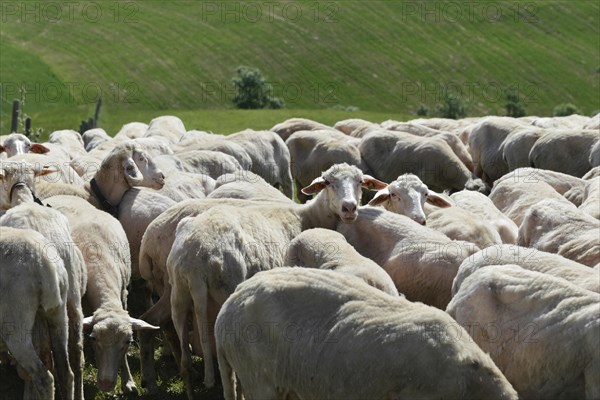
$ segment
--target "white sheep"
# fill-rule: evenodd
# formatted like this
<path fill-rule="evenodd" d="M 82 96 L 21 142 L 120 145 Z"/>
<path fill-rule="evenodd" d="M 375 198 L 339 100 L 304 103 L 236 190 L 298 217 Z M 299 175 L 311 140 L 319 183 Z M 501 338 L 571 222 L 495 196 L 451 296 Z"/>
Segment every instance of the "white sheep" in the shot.
<path fill-rule="evenodd" d="M 108 135 L 104 129 L 100 128 L 95 128 L 85 131 L 82 135 L 82 139 L 84 142 L 84 147 L 87 152 L 89 152 L 97 148 L 102 144 L 106 142 L 111 143 L 115 143 L 114 139 Z"/>
<path fill-rule="evenodd" d="M 148 131 L 149 125 L 144 123 L 138 122 L 133 122 L 129 123 L 123 125 L 119 131 L 114 136 L 115 140 L 121 140 L 134 139 L 144 137 L 144 134 Z"/>
<path fill-rule="evenodd" d="M 270 201 L 276 201 L 287 202 L 292 201 L 280 191 L 276 189 L 268 183 L 261 177 L 249 171 L 242 171 L 241 173 L 231 174 L 224 174 L 216 180 L 214 190 L 209 193 L 206 197 L 210 199 L 225 198 L 246 199 Z"/>
<path fill-rule="evenodd" d="M 552 398 L 579 399 L 600 399 L 600 321 L 598 314 L 600 303 L 600 295 L 574 285 L 563 279 L 533 271 L 529 271 L 515 265 L 501 265 L 481 268 L 465 279 L 446 310 L 454 319 L 469 331 L 475 343 L 491 356 L 495 363 L 523 399 L 548 399 Z"/>
<path fill-rule="evenodd" d="M 310 196 L 305 195 L 301 192 L 302 188 L 307 186 L 325 170 L 338 163 L 346 163 L 357 167 L 366 173 L 367 168 L 363 161 L 355 139 L 335 130 L 328 129 L 326 130 L 298 131 L 288 138 L 285 143 L 289 149 L 291 160 L 291 170 L 296 189 L 296 196 L 303 203 L 309 200 Z"/>
<path fill-rule="evenodd" d="M 379 130 L 371 132 L 363 138 L 359 146 L 362 157 L 369 169 L 377 178 L 388 182 L 393 180 L 404 173 L 414 173 L 431 189 L 439 192 L 446 189 L 455 190 L 461 190 L 467 186 L 480 191 L 485 191 L 489 189 L 480 181 L 473 181 L 469 170 L 444 140 L 436 137 L 422 137 L 403 132 Z"/>
<path fill-rule="evenodd" d="M 127 288 L 131 276 L 129 247 L 126 235 L 119 221 L 106 213 L 95 208 L 83 199 L 73 196 L 56 196 L 46 200 L 53 208 L 63 213 L 69 221 L 73 240 L 82 253 L 86 264 L 88 278 L 84 302 L 94 314 L 83 319 L 84 328 L 93 331 L 90 335 L 94 346 L 96 364 L 98 369 L 97 387 L 103 391 L 113 391 L 120 366 L 121 374 L 121 387 L 124 393 L 129 394 L 137 391 L 128 366 L 127 357 L 127 349 L 133 337 L 133 330 L 158 329 L 142 320 L 130 317 L 127 311 Z"/>
<path fill-rule="evenodd" d="M 291 118 L 272 127 L 270 130 L 276 133 L 285 141 L 293 134 L 298 131 L 304 131 L 328 129 L 333 129 L 333 128 L 315 121 L 303 118 Z"/>
<path fill-rule="evenodd" d="M 597 141 L 593 146 L 590 152 L 589 159 L 589 163 L 592 168 L 600 166 L 600 141 Z M 596 130 L 600 129 L 600 128 L 596 128 Z"/>
<path fill-rule="evenodd" d="M 350 136 L 355 137 L 361 137 L 365 135 L 372 130 L 379 129 L 383 127 L 378 124 L 374 123 L 362 119 L 354 118 L 352 119 L 348 119 L 336 122 L 333 127 L 343 133 Z"/>
<path fill-rule="evenodd" d="M 49 144 L 56 144 L 62 146 L 66 150 L 69 155 L 71 159 L 80 156 L 87 154 L 82 137 L 83 136 L 76 131 L 72 130 L 61 130 L 52 132 L 49 136 Z"/>
<path fill-rule="evenodd" d="M 32 143 L 28 137 L 22 134 L 13 133 L 3 137 L 3 141 L 0 145 L 0 153 L 5 152 L 8 158 L 12 157 L 18 154 L 25 154 L 30 152 L 39 154 L 43 154 L 48 153 L 49 149 L 43 145 L 38 143 Z"/>
<path fill-rule="evenodd" d="M 500 211 L 488 197 L 478 192 L 468 190 L 464 190 L 452 194 L 450 197 L 456 206 L 468 211 L 472 214 L 476 215 L 489 226 L 493 227 L 499 235 L 503 243 L 510 243 L 515 244 L 517 239 L 518 231 L 517 225 L 509 218 Z"/>
<path fill-rule="evenodd" d="M 567 258 L 591 267 L 600 262 L 600 242 L 599 238 L 600 226 L 599 220 L 578 209 L 571 203 L 549 199 L 545 199 L 531 206 L 525 214 L 519 229 L 518 244 L 523 246 L 532 247 L 540 250 L 559 254 Z"/>
<path fill-rule="evenodd" d="M 600 219 L 600 177 L 596 177 L 588 180 L 584 188 L 582 202 L 579 209 L 597 219 Z"/>
<path fill-rule="evenodd" d="M 502 151 L 502 157 L 507 166 L 508 170 L 506 171 L 512 171 L 518 168 L 529 167 L 529 154 L 531 149 L 537 140 L 549 132 L 548 130 L 542 128 L 531 126 L 525 127 L 518 127 L 509 133 L 502 142 L 501 147 L 498 151 Z"/>
<path fill-rule="evenodd" d="M 489 357 L 470 340 L 467 332 L 442 311 L 381 292 L 353 276 L 330 271 L 301 268 L 279 268 L 259 273 L 239 286 L 225 303 L 217 319 L 215 330 L 219 365 L 225 400 L 236 399 L 236 377 L 246 399 L 296 398 L 301 399 L 399 399 L 403 398 L 452 399 L 462 398 L 483 399 L 517 399 L 517 394 Z"/>
<path fill-rule="evenodd" d="M 284 265 L 335 271 L 355 276 L 361 279 L 366 283 L 392 296 L 398 296 L 398 292 L 390 276 L 378 265 L 373 261 L 359 254 L 346 240 L 343 235 L 330 229 L 314 228 L 305 231 L 295 237 L 287 247 L 284 260 Z"/>
<path fill-rule="evenodd" d="M 200 328 L 200 337 L 204 361 L 204 383 L 208 388 L 214 385 L 213 354 L 210 343 L 210 336 L 206 329 L 209 323 L 207 313 L 209 297 L 218 305 L 222 304 L 239 283 L 261 270 L 283 266 L 284 246 L 303 230 L 318 227 L 334 229 L 339 221 L 350 224 L 356 219 L 361 195 L 361 187 L 380 189 L 387 185 L 362 173 L 358 168 L 340 163 L 327 170 L 309 186 L 303 189 L 304 194 L 318 194 L 312 201 L 304 205 L 271 203 L 264 206 L 238 208 L 230 206 L 214 207 L 196 217 L 183 219 L 177 227 L 176 237 L 167 261 L 167 269 L 171 286 L 171 314 L 181 345 L 181 373 L 187 385 L 188 397 L 192 397 L 189 372 L 191 359 L 188 344 L 187 316 L 192 307 Z"/>
<path fill-rule="evenodd" d="M 0 264 L 0 290 L 2 297 L 0 304 L 0 342 L 7 347 L 15 359 L 18 367 L 24 369 L 26 380 L 24 398 L 54 399 L 54 379 L 49 370 L 53 365 L 45 365 L 40 358 L 47 359 L 48 354 L 37 354 L 45 352 L 44 348 L 51 349 L 50 359 L 54 366 L 59 395 L 65 399 L 73 399 L 73 373 L 69 364 L 67 344 L 68 340 L 67 303 L 68 279 L 62 259 L 51 251 L 53 244 L 37 231 L 0 226 L 0 256 L 2 260 Z M 34 333 L 43 337 L 37 340 Z M 41 333 L 47 329 L 47 336 Z M 51 343 L 44 343 L 47 339 Z"/>
<path fill-rule="evenodd" d="M 568 281 L 585 289 L 600 293 L 600 282 L 598 272 L 594 272 L 591 268 L 553 253 L 546 252 L 531 248 L 504 244 L 486 248 L 472 255 L 463 261 L 453 282 L 452 291 L 453 297 L 458 291 L 463 281 L 477 270 L 486 266 L 512 264 L 517 265 L 525 269 L 551 275 Z"/>
<path fill-rule="evenodd" d="M 364 207 L 359 210 L 357 220 L 352 224 L 339 224 L 337 229 L 360 254 L 371 259 L 384 268 L 392 278 L 399 292 L 412 301 L 418 301 L 444 309 L 450 300 L 452 283 L 461 262 L 470 255 L 479 250 L 474 244 L 452 240 L 442 233 L 421 225 L 402 215 L 392 213 L 378 207 Z"/>
<path fill-rule="evenodd" d="M 223 135 L 211 134 L 205 133 L 199 136 L 198 131 L 188 131 L 179 143 L 172 146 L 176 154 L 185 153 L 196 150 L 206 150 L 224 153 L 235 158 L 243 170 L 250 170 L 252 166 L 252 159 L 243 146 L 235 142 L 227 140 L 227 137 Z"/>
<path fill-rule="evenodd" d="M 582 115 L 572 114 L 573 115 L 549 117 L 535 118 L 531 124 L 538 127 L 553 129 L 581 129 L 592 121 L 590 118 Z"/>
<path fill-rule="evenodd" d="M 186 131 L 184 124 L 177 116 L 160 116 L 151 120 L 143 137 L 150 137 L 157 136 L 168 139 L 172 144 L 179 142 L 181 138 L 185 135 Z"/>
<path fill-rule="evenodd" d="M 581 177 L 592 168 L 590 161 L 592 148 L 600 140 L 599 135 L 597 130 L 585 130 L 578 129 L 574 130 L 559 130 L 551 132 L 539 139 L 531 149 L 529 157 L 530 165 L 536 168 L 551 170 L 579 177 Z"/>
<path fill-rule="evenodd" d="M 23 202 L 7 211 L 0 219 L 0 225 L 23 229 L 31 229 L 40 233 L 53 244 L 56 254 L 62 261 L 68 277 L 67 310 L 69 323 L 68 342 L 70 364 L 74 373 L 75 399 L 83 399 L 83 380 L 82 376 L 83 360 L 83 339 L 82 335 L 83 321 L 83 313 L 81 303 L 81 299 L 85 292 L 87 280 L 87 272 L 81 252 L 75 247 L 70 232 L 70 228 L 67 218 L 58 211 L 34 203 L 33 194 L 33 184 L 35 171 L 29 166 L 21 164 L 21 168 L 11 170 L 4 165 L 0 173 L 0 178 L 3 184 L 0 188 L 3 204 L 11 195 L 15 199 L 19 199 Z M 1 189 L 3 188 L 10 189 L 10 195 Z"/>

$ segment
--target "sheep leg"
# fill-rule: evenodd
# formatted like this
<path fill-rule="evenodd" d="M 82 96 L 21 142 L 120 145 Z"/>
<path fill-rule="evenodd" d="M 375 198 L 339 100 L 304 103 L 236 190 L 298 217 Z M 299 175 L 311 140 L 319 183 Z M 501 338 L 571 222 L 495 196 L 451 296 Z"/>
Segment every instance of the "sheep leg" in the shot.
<path fill-rule="evenodd" d="M 171 311 L 173 323 L 179 339 L 181 354 L 180 372 L 186 388 L 188 399 L 193 400 L 193 390 L 191 383 L 190 375 L 192 366 L 191 352 L 189 346 L 189 332 L 187 326 L 187 319 L 192 300 L 187 287 L 174 287 L 171 293 Z"/>
<path fill-rule="evenodd" d="M 18 334 L 13 334 L 4 338 L 6 344 L 14 358 L 19 368 L 19 374 L 25 381 L 24 399 L 54 399 L 54 380 L 52 375 L 39 358 L 36 352 L 30 335 L 22 331 L 22 336 Z"/>
<path fill-rule="evenodd" d="M 223 393 L 225 400 L 236 400 L 237 396 L 236 385 L 236 377 L 234 372 L 222 351 L 220 348 L 217 352 L 218 363 L 223 389 Z"/>
<path fill-rule="evenodd" d="M 121 370 L 120 368 L 121 376 L 121 388 L 124 394 L 130 395 L 131 394 L 137 394 L 137 388 L 133 380 L 128 363 L 127 357 L 127 353 L 125 351 L 121 365 Z"/>
<path fill-rule="evenodd" d="M 600 360 L 597 356 L 586 368 L 584 372 L 585 385 L 586 399 L 596 399 L 600 398 L 600 378 L 599 374 L 600 368 Z"/>
<path fill-rule="evenodd" d="M 69 360 L 74 376 L 74 398 L 77 400 L 83 400 L 84 396 L 83 391 L 83 376 L 82 372 L 84 367 L 83 340 L 82 331 L 83 333 L 83 315 L 81 312 L 81 306 L 73 305 L 68 302 L 67 309 L 69 322 L 69 340 L 68 344 L 69 354 Z"/>
<path fill-rule="evenodd" d="M 204 369 L 204 385 L 208 388 L 213 387 L 215 382 L 212 349 L 210 338 L 210 332 L 208 320 L 208 288 L 205 281 L 201 280 L 195 289 L 191 290 L 194 306 L 195 315 L 198 326 L 197 330 L 200 336 L 203 357 Z"/>
<path fill-rule="evenodd" d="M 63 308 L 58 308 L 54 310 L 47 312 L 48 318 L 48 325 L 55 369 L 57 377 L 58 389 L 62 399 L 72 400 L 74 393 L 74 375 L 69 364 L 68 345 L 68 323 L 66 315 L 66 308 L 64 305 Z"/>

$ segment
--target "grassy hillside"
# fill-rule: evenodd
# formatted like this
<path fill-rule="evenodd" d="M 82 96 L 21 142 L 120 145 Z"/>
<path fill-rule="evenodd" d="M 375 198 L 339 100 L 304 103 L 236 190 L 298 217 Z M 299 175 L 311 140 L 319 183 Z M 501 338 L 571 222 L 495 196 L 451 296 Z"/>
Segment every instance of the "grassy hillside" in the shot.
<path fill-rule="evenodd" d="M 572 101 L 587 115 L 600 108 L 600 7 L 596 1 L 458 2 L 346 1 L 211 2 L 187 1 L 158 1 L 49 3 L 35 2 L 3 2 L 0 29 L 0 80 L 2 84 L 2 133 L 7 129 L 10 103 L 18 94 L 19 85 L 28 88 L 25 110 L 36 117 L 35 124 L 57 129 L 56 123 L 74 125 L 91 113 L 92 105 L 101 93 L 107 118 L 113 119 L 150 110 L 156 115 L 172 112 L 229 108 L 233 94 L 230 80 L 237 66 L 246 65 L 260 68 L 274 86 L 274 96 L 283 97 L 289 109 L 328 109 L 351 106 L 368 111 L 411 115 L 422 102 L 433 110 L 446 89 L 471 102 L 469 115 L 503 114 L 504 98 L 500 89 L 509 86 L 517 88 L 529 114 L 550 115 L 555 104 Z"/>

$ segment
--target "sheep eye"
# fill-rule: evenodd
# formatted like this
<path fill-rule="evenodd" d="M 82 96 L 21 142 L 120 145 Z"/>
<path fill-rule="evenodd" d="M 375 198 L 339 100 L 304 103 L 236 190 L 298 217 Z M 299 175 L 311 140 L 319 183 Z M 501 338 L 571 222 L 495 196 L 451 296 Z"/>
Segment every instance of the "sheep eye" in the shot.
<path fill-rule="evenodd" d="M 325 180 L 324 183 L 326 186 L 330 185 L 331 182 L 327 180 Z"/>

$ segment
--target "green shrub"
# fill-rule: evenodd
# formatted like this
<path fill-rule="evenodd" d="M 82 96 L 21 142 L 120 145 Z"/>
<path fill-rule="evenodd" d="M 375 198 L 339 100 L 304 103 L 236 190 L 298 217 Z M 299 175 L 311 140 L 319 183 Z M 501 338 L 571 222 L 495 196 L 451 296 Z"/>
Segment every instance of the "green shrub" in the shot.
<path fill-rule="evenodd" d="M 417 110 L 416 111 L 416 115 L 421 116 L 428 116 L 429 114 L 429 109 L 425 104 L 421 104 Z"/>
<path fill-rule="evenodd" d="M 574 105 L 570 103 L 563 103 L 556 106 L 553 111 L 553 116 L 566 116 L 574 114 L 581 114 L 580 110 Z"/>
<path fill-rule="evenodd" d="M 505 107 L 506 111 L 506 115 L 510 117 L 517 118 L 522 117 L 526 115 L 525 108 L 518 95 L 515 91 L 510 89 L 505 89 L 506 98 L 506 102 Z"/>
<path fill-rule="evenodd" d="M 277 109 L 284 108 L 285 104 L 283 100 L 275 97 L 271 97 L 272 87 L 266 80 L 259 69 L 241 66 L 236 69 L 237 76 L 231 79 L 236 91 L 233 102 L 237 108 L 244 109 L 259 109 L 270 108 Z"/>
<path fill-rule="evenodd" d="M 450 94 L 446 92 L 442 100 L 442 104 L 438 106 L 437 112 L 439 116 L 443 118 L 458 119 L 463 118 L 467 115 L 467 111 L 468 107 L 462 99 L 458 96 Z"/>

